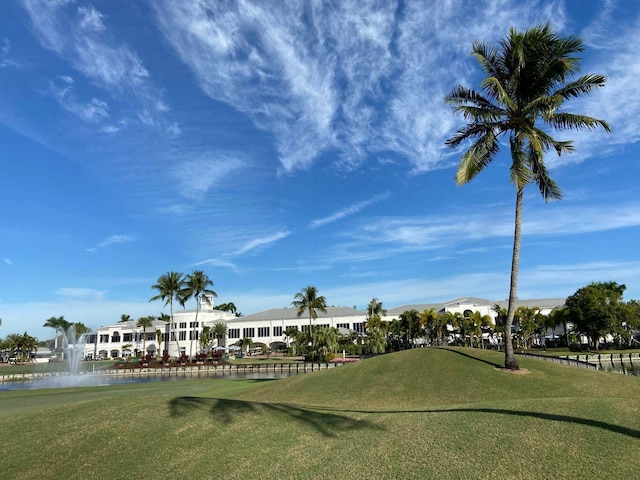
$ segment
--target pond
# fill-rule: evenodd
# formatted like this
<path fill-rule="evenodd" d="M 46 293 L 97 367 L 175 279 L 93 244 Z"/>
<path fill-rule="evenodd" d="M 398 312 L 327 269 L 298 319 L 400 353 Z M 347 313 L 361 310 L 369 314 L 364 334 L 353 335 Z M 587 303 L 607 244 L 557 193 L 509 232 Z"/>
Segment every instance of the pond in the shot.
<path fill-rule="evenodd" d="M 296 370 L 290 371 L 249 372 L 227 373 L 221 375 L 190 373 L 183 375 L 164 375 L 146 376 L 142 375 L 128 376 L 121 376 L 84 374 L 72 376 L 68 375 L 56 375 L 44 378 L 6 381 L 0 383 L 0 392 L 6 391 L 83 387 L 116 385 L 170 381 L 179 381 L 187 379 L 213 380 L 220 379 L 230 380 L 235 379 L 259 379 L 263 380 L 285 378 L 297 374 Z"/>

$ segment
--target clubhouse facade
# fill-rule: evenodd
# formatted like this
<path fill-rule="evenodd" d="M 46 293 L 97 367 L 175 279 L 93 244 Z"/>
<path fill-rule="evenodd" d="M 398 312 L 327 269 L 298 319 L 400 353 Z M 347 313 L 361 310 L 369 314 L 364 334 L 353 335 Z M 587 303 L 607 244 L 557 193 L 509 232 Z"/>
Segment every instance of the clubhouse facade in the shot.
<path fill-rule="evenodd" d="M 308 313 L 298 317 L 296 308 L 277 308 L 239 317 L 231 313 L 217 310 L 206 302 L 201 302 L 199 310 L 178 310 L 173 313 L 174 328 L 171 333 L 169 322 L 155 320 L 151 326 L 145 329 L 136 326 L 136 320 L 116 323 L 99 328 L 85 336 L 86 340 L 84 352 L 86 358 L 113 358 L 150 355 L 156 358 L 166 352 L 172 357 L 187 356 L 208 352 L 213 348 L 229 350 L 242 338 L 250 338 L 256 348 L 265 347 L 272 350 L 289 346 L 292 340 L 285 335 L 287 328 L 293 327 L 301 331 L 308 329 L 310 324 Z M 441 303 L 404 305 L 389 309 L 386 316 L 381 317 L 385 321 L 392 321 L 408 310 L 423 311 L 433 309 L 437 312 L 459 313 L 465 316 L 477 311 L 492 318 L 495 324 L 496 314 L 492 308 L 496 304 L 503 308 L 507 306 L 507 301 L 495 301 L 474 297 L 463 297 Z M 314 326 L 339 328 L 341 332 L 364 333 L 368 312 L 348 307 L 327 307 L 326 313 L 317 312 L 317 318 L 313 322 Z M 517 306 L 538 307 L 542 314 L 548 314 L 552 309 L 562 307 L 566 301 L 563 297 L 546 299 L 518 300 Z M 212 338 L 203 344 L 201 340 L 204 327 L 211 327 L 220 322 L 227 325 L 227 335 L 223 338 Z"/>

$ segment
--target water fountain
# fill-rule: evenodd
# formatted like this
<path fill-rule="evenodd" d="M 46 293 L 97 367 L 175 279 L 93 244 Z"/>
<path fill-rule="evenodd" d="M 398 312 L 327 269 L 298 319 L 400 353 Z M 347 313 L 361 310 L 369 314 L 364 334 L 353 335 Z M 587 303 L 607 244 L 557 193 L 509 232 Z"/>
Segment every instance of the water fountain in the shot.
<path fill-rule="evenodd" d="M 69 366 L 66 370 L 58 371 L 54 371 L 49 364 L 44 368 L 34 370 L 34 376 L 33 380 L 26 380 L 17 384 L 4 384 L 2 389 L 14 389 L 18 387 L 31 389 L 42 388 L 58 388 L 97 385 L 102 384 L 101 375 L 96 375 L 81 368 L 81 363 L 84 359 L 85 334 L 76 337 L 75 327 L 71 326 L 67 331 L 58 331 L 56 334 L 56 345 L 54 353 L 57 360 L 65 363 Z"/>

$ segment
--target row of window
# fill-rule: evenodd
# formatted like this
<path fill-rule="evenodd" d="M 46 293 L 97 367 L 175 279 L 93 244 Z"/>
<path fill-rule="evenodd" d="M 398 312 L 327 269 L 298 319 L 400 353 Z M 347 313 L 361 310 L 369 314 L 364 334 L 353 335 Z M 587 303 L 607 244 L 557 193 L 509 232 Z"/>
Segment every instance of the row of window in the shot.
<path fill-rule="evenodd" d="M 117 333 L 112 335 L 104 334 L 99 335 L 99 343 L 105 343 L 132 342 L 143 341 L 143 335 L 140 333 L 125 333 L 121 336 Z M 245 337 L 251 338 L 256 337 L 256 328 L 252 327 L 246 327 L 242 329 L 238 328 L 228 328 L 228 339 L 237 339 Z M 200 340 L 201 332 L 197 330 L 191 330 L 189 331 L 178 331 L 178 341 L 187 341 L 187 333 L 190 340 Z M 271 336 L 270 333 L 271 327 L 257 327 L 258 338 L 267 338 Z M 282 336 L 285 329 L 281 326 L 273 326 L 273 336 L 278 337 Z M 353 331 L 360 333 L 364 333 L 364 323 L 353 323 Z M 146 333 L 146 341 L 152 341 L 157 340 L 155 333 Z M 342 323 L 335 325 L 339 328 L 349 329 L 349 323 Z M 93 335 L 87 339 L 87 343 L 95 343 L 95 336 Z M 161 338 L 163 343 L 167 341 L 168 334 L 162 333 Z M 309 325 L 303 325 L 299 328 L 305 332 L 309 330 Z M 171 332 L 171 341 L 176 341 L 176 332 Z M 180 322 L 180 328 L 186 328 L 187 322 Z M 190 322 L 191 328 L 197 328 L 197 322 Z M 316 325 L 323 328 L 329 328 L 330 324 Z M 297 330 L 299 326 L 288 326 L 285 328 L 294 328 Z"/>

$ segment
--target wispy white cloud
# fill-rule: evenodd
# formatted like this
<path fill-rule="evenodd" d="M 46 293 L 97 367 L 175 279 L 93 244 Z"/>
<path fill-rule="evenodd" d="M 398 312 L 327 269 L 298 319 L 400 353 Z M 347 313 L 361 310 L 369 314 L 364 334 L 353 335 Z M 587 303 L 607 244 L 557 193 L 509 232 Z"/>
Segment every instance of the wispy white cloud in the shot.
<path fill-rule="evenodd" d="M 108 290 L 98 290 L 87 288 L 82 288 L 62 287 L 57 290 L 56 294 L 61 296 L 66 297 L 77 300 L 98 300 L 103 298 L 107 294 Z"/>
<path fill-rule="evenodd" d="M 214 258 L 210 258 L 212 259 L 207 259 L 196 263 L 195 266 L 200 266 L 207 265 L 216 267 L 220 267 L 227 268 L 235 273 L 239 272 L 237 265 L 232 262 L 225 260 Z"/>
<path fill-rule="evenodd" d="M 135 238 L 133 235 L 125 234 L 115 234 L 110 236 L 103 241 L 90 248 L 87 249 L 87 252 L 93 253 L 94 252 L 101 248 L 114 244 L 126 243 L 135 240 Z"/>
<path fill-rule="evenodd" d="M 68 76 L 63 76 L 58 79 L 58 83 L 51 81 L 49 83 L 49 90 L 53 96 L 63 108 L 85 121 L 93 123 L 98 123 L 110 117 L 108 103 L 95 97 L 84 103 L 77 99 L 73 88 L 74 80 Z"/>
<path fill-rule="evenodd" d="M 322 226 L 329 224 L 359 212 L 367 207 L 375 204 L 391 196 L 391 192 L 386 192 L 376 195 L 370 199 L 354 203 L 326 217 L 316 219 L 309 223 L 309 227 L 313 229 Z"/>
<path fill-rule="evenodd" d="M 15 67 L 20 67 L 20 64 L 12 57 L 11 52 L 11 42 L 7 37 L 3 37 L 0 43 L 0 68 Z"/>
<path fill-rule="evenodd" d="M 12 265 L 12 261 L 11 260 L 7 258 L 3 258 L 3 262 L 8 265 Z"/>
<path fill-rule="evenodd" d="M 247 164 L 246 160 L 242 159 L 243 155 L 235 155 L 220 153 L 214 153 L 210 154 L 194 154 L 189 158 L 179 160 L 171 170 L 171 174 L 176 180 L 178 184 L 180 194 L 188 198 L 199 198 L 213 187 L 220 184 L 232 173 L 240 169 L 244 168 Z"/>
<path fill-rule="evenodd" d="M 241 255 L 258 248 L 262 248 L 274 243 L 285 238 L 291 234 L 291 232 L 287 230 L 283 230 L 285 231 L 280 231 L 274 234 L 252 239 L 241 246 L 230 254 L 234 256 Z"/>
<path fill-rule="evenodd" d="M 104 21 L 108 18 L 92 6 L 78 6 L 73 1 L 24 0 L 22 3 L 30 18 L 36 34 L 44 47 L 53 51 L 66 60 L 92 83 L 107 91 L 116 99 L 122 100 L 123 94 L 128 99 L 122 103 L 123 109 L 128 108 L 135 111 L 128 121 L 135 119 L 147 126 L 168 128 L 172 124 L 164 119 L 163 114 L 168 109 L 162 99 L 162 92 L 151 83 L 149 74 L 138 54 L 126 44 L 117 40 Z M 65 108 L 77 110 L 77 106 L 71 108 L 68 100 L 62 103 Z M 111 134 L 116 131 L 114 126 L 106 127 Z"/>
<path fill-rule="evenodd" d="M 366 159 L 401 157 L 418 172 L 446 167 L 451 161 L 443 154 L 444 140 L 453 132 L 456 119 L 441 99 L 455 84 L 468 79 L 472 74 L 469 50 L 473 40 L 497 41 L 506 25 L 527 26 L 553 18 L 556 27 L 562 27 L 565 18 L 562 2 L 531 0 L 521 2 L 452 0 L 444 4 L 435 0 L 400 2 L 390 1 L 362 1 L 293 3 L 245 1 L 231 5 L 211 0 L 175 2 L 163 0 L 153 3 L 159 27 L 180 57 L 193 71 L 203 91 L 212 98 L 227 103 L 250 117 L 256 125 L 274 134 L 284 171 L 304 169 L 328 152 L 337 150 L 336 162 L 348 169 L 357 167 Z"/>
<path fill-rule="evenodd" d="M 335 245 L 322 261 L 332 265 L 338 262 L 363 262 L 423 251 L 439 252 L 434 258 L 447 259 L 475 252 L 476 245 L 491 239 L 511 239 L 513 235 L 513 222 L 511 208 L 495 207 L 468 214 L 443 216 L 439 215 L 420 217 L 377 217 L 373 219 L 363 219 L 357 229 L 358 234 L 348 231 L 343 234 L 347 241 Z M 551 237 L 555 239 L 563 235 L 575 235 L 640 226 L 640 208 L 635 204 L 585 206 L 554 204 L 527 212 L 522 225 L 524 239 Z M 385 229 L 376 228 L 380 224 L 385 224 Z M 508 241 L 504 245 L 491 248 L 506 248 Z M 490 248 L 483 244 L 482 248 Z"/>

